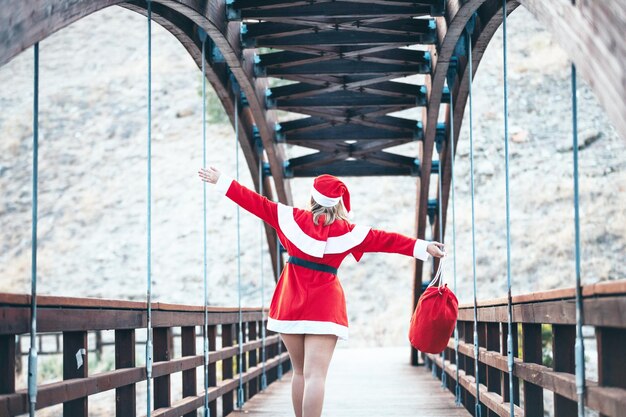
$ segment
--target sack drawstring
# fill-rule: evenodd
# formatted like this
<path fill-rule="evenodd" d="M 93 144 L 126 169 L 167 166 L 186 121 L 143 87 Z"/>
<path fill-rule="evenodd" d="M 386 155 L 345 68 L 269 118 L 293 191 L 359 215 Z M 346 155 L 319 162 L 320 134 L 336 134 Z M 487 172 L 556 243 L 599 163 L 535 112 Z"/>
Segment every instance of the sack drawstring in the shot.
<path fill-rule="evenodd" d="M 437 281 L 438 283 L 437 287 L 440 294 L 441 294 L 441 289 L 443 285 L 442 266 L 446 257 L 444 256 L 440 258 L 440 259 L 437 270 L 435 276 L 431 281 L 427 287 L 428 288 L 432 287 Z"/>

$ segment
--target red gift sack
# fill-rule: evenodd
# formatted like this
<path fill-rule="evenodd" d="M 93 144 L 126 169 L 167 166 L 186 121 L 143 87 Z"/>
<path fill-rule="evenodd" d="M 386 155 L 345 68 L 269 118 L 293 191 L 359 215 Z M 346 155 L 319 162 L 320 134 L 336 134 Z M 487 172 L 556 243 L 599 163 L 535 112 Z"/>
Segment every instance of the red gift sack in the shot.
<path fill-rule="evenodd" d="M 440 353 L 445 349 L 452 334 L 453 334 L 458 314 L 458 300 L 452 291 L 444 284 L 441 275 L 442 257 L 435 277 L 421 296 L 418 303 L 410 323 L 409 336 L 410 343 L 417 349 L 423 352 L 436 354 Z M 438 282 L 437 286 L 433 285 Z"/>

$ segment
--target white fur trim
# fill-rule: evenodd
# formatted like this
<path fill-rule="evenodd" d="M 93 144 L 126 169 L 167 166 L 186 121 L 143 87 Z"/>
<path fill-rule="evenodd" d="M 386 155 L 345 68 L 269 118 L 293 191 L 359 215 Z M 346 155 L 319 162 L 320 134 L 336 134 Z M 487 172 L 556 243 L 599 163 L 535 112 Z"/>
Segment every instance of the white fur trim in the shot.
<path fill-rule="evenodd" d="M 338 336 L 341 340 L 348 340 L 349 332 L 348 327 L 333 322 L 323 321 L 299 320 L 277 320 L 272 318 L 268 318 L 267 330 L 268 329 L 275 332 L 289 334 L 329 334 Z"/>
<path fill-rule="evenodd" d="M 314 257 L 322 258 L 324 254 L 326 243 L 327 242 L 318 240 L 309 236 L 302 230 L 293 217 L 293 207 L 287 206 L 279 203 L 277 208 L 278 222 L 281 230 L 288 240 L 296 246 L 302 251 Z"/>
<path fill-rule="evenodd" d="M 342 197 L 338 197 L 334 198 L 326 196 L 321 193 L 316 189 L 312 186 L 311 193 L 311 194 L 313 198 L 316 202 L 322 206 L 327 207 L 333 207 L 339 203 L 341 201 Z"/>
<path fill-rule="evenodd" d="M 371 228 L 369 227 L 356 225 L 352 231 L 343 235 L 335 237 L 329 237 L 326 246 L 324 253 L 329 254 L 335 254 L 342 253 L 362 243 L 368 234 Z"/>
<path fill-rule="evenodd" d="M 325 241 L 319 240 L 311 237 L 302 230 L 293 217 L 293 208 L 279 203 L 278 206 L 278 220 L 280 229 L 290 242 L 294 244 L 298 249 L 311 256 L 321 258 L 326 254 L 336 254 L 345 252 L 353 248 L 363 242 L 370 230 L 370 227 L 356 225 L 353 230 L 343 235 L 334 237 L 330 237 Z"/>
<path fill-rule="evenodd" d="M 429 259 L 430 255 L 427 251 L 427 247 L 431 243 L 425 240 L 417 239 L 413 250 L 413 256 L 418 259 L 425 261 Z"/>
<path fill-rule="evenodd" d="M 231 184 L 233 180 L 234 179 L 221 173 L 215 185 L 215 188 L 220 194 L 225 195 L 230 187 Z"/>

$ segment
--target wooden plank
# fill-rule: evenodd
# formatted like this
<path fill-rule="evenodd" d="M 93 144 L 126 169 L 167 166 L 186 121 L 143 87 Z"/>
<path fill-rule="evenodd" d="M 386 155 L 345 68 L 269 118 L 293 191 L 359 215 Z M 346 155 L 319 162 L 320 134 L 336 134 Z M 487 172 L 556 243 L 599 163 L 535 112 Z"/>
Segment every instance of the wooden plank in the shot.
<path fill-rule="evenodd" d="M 16 344 L 16 335 L 0 335 L 0 364 L 3 364 L 0 367 L 0 394 L 6 394 L 15 392 L 16 350 L 15 352 Z"/>
<path fill-rule="evenodd" d="M 173 353 L 170 349 L 172 336 L 172 328 L 153 328 L 154 349 L 153 354 L 155 364 L 156 363 L 169 361 L 172 357 Z M 169 407 L 171 404 L 171 398 L 170 375 L 167 374 L 162 376 L 155 376 L 153 380 L 154 392 L 154 408 Z"/>
<path fill-rule="evenodd" d="M 334 354 L 327 378 L 324 403 L 324 415 L 339 417 L 383 416 L 404 417 L 466 417 L 470 415 L 465 409 L 454 404 L 454 395 L 441 389 L 440 383 L 421 367 L 410 367 L 406 362 L 407 348 L 337 348 Z M 268 417 L 290 417 L 294 416 L 291 401 L 290 375 L 288 373 L 283 379 L 272 384 L 263 392 L 258 394 L 245 404 L 243 410 L 234 412 L 231 416 Z M 373 381 L 384 381 L 384 383 L 373 383 Z"/>
<path fill-rule="evenodd" d="M 557 372 L 566 372 L 571 374 L 575 374 L 575 354 L 574 350 L 576 335 L 575 326 L 552 325 L 552 339 L 553 369 Z M 576 415 L 577 411 L 577 403 L 558 394 L 554 394 L 554 413 L 555 417 L 564 417 Z"/>
<path fill-rule="evenodd" d="M 542 364 L 542 332 L 540 324 L 523 324 L 522 328 L 523 342 L 522 348 L 523 350 L 523 359 L 525 363 L 533 363 Z M 524 398 L 524 409 L 525 415 L 534 416 L 543 416 L 543 390 L 541 387 L 524 380 L 523 386 Z"/>
<path fill-rule="evenodd" d="M 570 299 L 513 305 L 513 321 L 520 323 L 547 323 L 565 325 L 575 325 L 575 301 Z M 626 297 L 619 296 L 584 298 L 583 303 L 583 308 L 585 312 L 584 325 L 607 327 L 626 328 Z M 507 322 L 507 307 L 503 305 L 482 307 L 478 308 L 478 317 L 480 321 L 489 322 Z M 469 308 L 461 308 L 459 312 L 459 320 L 464 321 L 473 320 L 473 310 Z"/>
<path fill-rule="evenodd" d="M 583 6 L 577 7 L 569 0 L 554 0 L 547 3 L 541 0 L 520 0 L 521 4 L 527 8 L 551 32 L 554 39 L 563 49 L 576 65 L 578 73 L 586 80 L 622 137 L 626 137 L 626 120 L 623 116 L 626 112 L 626 95 L 624 91 L 625 85 L 622 81 L 617 87 L 616 80 L 624 80 L 625 76 L 626 48 L 622 46 L 623 28 L 626 22 L 623 3 L 615 2 L 616 9 L 603 2 L 595 2 L 583 1 Z"/>
<path fill-rule="evenodd" d="M 115 330 L 115 369 L 131 368 L 135 367 L 135 330 Z M 136 414 L 136 388 L 135 383 L 121 387 L 116 388 L 116 417 L 134 417 Z"/>
<path fill-rule="evenodd" d="M 84 378 L 88 376 L 88 356 L 86 353 L 88 349 L 87 340 L 87 332 L 63 332 L 63 380 L 67 380 L 77 378 Z M 88 398 L 84 396 L 74 400 L 68 401 L 63 403 L 63 417 L 88 417 Z"/>
<path fill-rule="evenodd" d="M 188 356 L 196 356 L 196 328 L 192 326 L 181 328 L 181 354 L 183 357 Z M 196 396 L 197 390 L 196 367 L 182 372 L 182 397 Z M 196 411 L 185 414 L 183 417 L 196 417 Z"/>
<path fill-rule="evenodd" d="M 512 304 L 519 304 L 568 299 L 575 299 L 575 288 L 562 288 L 557 289 L 518 295 L 512 297 Z M 589 298 L 599 296 L 621 295 L 626 294 L 626 279 L 621 280 L 607 281 L 582 286 L 582 293 L 584 298 Z M 482 300 L 478 301 L 479 307 L 507 305 L 507 298 L 495 298 L 497 299 Z M 473 304 L 465 304 L 459 305 L 459 309 L 473 309 Z"/>

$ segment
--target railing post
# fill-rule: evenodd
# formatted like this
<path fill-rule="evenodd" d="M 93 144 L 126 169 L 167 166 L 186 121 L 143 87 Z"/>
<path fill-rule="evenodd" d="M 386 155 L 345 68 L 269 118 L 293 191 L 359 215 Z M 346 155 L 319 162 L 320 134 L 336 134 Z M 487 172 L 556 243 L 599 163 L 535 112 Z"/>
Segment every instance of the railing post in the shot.
<path fill-rule="evenodd" d="M 87 331 L 78 331 L 74 332 L 63 332 L 63 380 L 78 378 L 83 378 L 88 376 L 88 357 L 87 353 L 88 349 L 87 335 Z M 83 397 L 63 403 L 63 417 L 88 417 L 88 397 Z"/>
<path fill-rule="evenodd" d="M 243 352 L 241 355 L 237 355 L 237 370 L 238 374 L 244 373 L 247 369 L 247 353 Z M 241 328 L 242 335 L 242 339 L 241 341 L 242 345 L 246 343 L 247 338 L 246 331 L 246 322 L 242 322 L 242 330 Z M 243 397 L 244 403 L 248 398 L 247 389 L 247 385 L 245 382 L 243 385 L 243 393 L 244 391 Z M 239 324 L 236 324 L 236 334 L 239 334 L 240 329 L 239 328 Z M 240 365 L 241 363 L 241 369 Z"/>
<path fill-rule="evenodd" d="M 278 353 L 278 344 L 273 344 L 266 347 L 267 360 L 274 358 Z M 268 385 L 277 380 L 278 378 L 278 374 L 277 370 L 278 366 L 271 369 L 268 369 L 267 374 L 267 381 Z M 277 333 L 268 331 L 267 336 L 273 336 Z"/>
<path fill-rule="evenodd" d="M 196 356 L 196 330 L 195 326 L 181 327 L 181 356 Z M 182 397 L 195 396 L 197 393 L 196 367 L 182 372 Z M 184 415 L 183 417 L 196 417 L 196 411 L 192 411 Z"/>
<path fill-rule="evenodd" d="M 0 368 L 0 394 L 15 393 L 15 374 L 16 354 L 15 350 L 16 346 L 16 335 L 0 335 L 0 364 L 3 364 Z"/>
<path fill-rule="evenodd" d="M 598 358 L 598 386 L 626 388 L 626 361 L 624 353 L 624 342 L 626 339 L 626 330 L 618 328 L 596 327 L 596 334 Z M 606 417 L 602 413 L 600 417 Z"/>
<path fill-rule="evenodd" d="M 153 356 L 154 362 L 167 361 L 172 358 L 173 353 L 170 349 L 172 344 L 172 328 L 153 328 Z M 157 409 L 161 407 L 169 407 L 171 404 L 170 375 L 166 375 L 154 378 L 154 408 Z"/>
<path fill-rule="evenodd" d="M 485 335 L 485 346 L 488 351 L 499 352 L 500 348 L 500 323 L 484 323 Z M 490 366 L 486 366 L 486 384 L 489 392 L 493 392 L 501 395 L 501 389 L 502 372 L 497 369 Z M 488 414 L 489 417 L 496 417 L 497 413 L 489 409 Z"/>
<path fill-rule="evenodd" d="M 222 348 L 233 346 L 234 334 L 233 336 L 234 326 L 231 324 L 222 324 Z M 233 390 L 222 394 L 223 410 L 223 415 L 226 416 L 233 411 L 234 395 Z M 232 379 L 233 377 L 233 356 L 222 360 L 222 374 L 223 380 Z"/>
<path fill-rule="evenodd" d="M 102 332 L 99 330 L 95 332 L 95 346 L 96 360 L 99 361 L 101 360 L 103 351 Z"/>
<path fill-rule="evenodd" d="M 115 369 L 130 368 L 135 366 L 135 329 L 124 329 L 122 330 L 115 330 Z M 136 414 L 136 388 L 135 384 L 125 386 L 116 389 L 116 417 L 134 417 Z"/>
<path fill-rule="evenodd" d="M 473 344 L 473 322 L 468 321 L 464 323 L 463 341 L 469 344 Z M 462 390 L 464 400 L 463 401 L 466 408 L 472 412 L 475 410 L 475 403 L 476 405 L 475 397 L 467 390 Z M 464 370 L 467 376 L 474 376 L 475 372 L 474 359 L 468 356 L 464 356 Z"/>
<path fill-rule="evenodd" d="M 487 323 L 483 322 L 478 322 L 478 339 L 479 351 L 480 353 L 480 348 L 487 348 Z M 479 361 L 479 380 L 480 384 L 487 385 L 487 365 Z M 477 361 L 480 358 L 476 358 Z"/>
<path fill-rule="evenodd" d="M 22 338 L 18 335 L 16 335 L 16 342 L 15 361 L 15 365 L 17 374 L 21 374 L 22 370 Z"/>
<path fill-rule="evenodd" d="M 503 401 L 506 402 L 510 402 L 509 381 L 509 377 L 508 372 L 502 372 L 502 378 L 501 389 Z M 507 356 L 507 349 L 508 327 L 507 323 L 503 323 L 502 328 L 500 348 L 500 352 L 503 356 Z M 513 353 L 513 357 L 518 357 L 518 338 L 517 323 L 512 323 L 512 331 Z M 513 395 L 514 403 L 519 406 L 520 402 L 519 393 L 519 379 L 515 376 L 513 379 Z"/>
<path fill-rule="evenodd" d="M 555 325 L 552 325 L 552 339 L 553 367 L 554 371 L 575 374 L 575 354 L 574 350 L 576 335 L 576 330 L 574 326 L 568 325 Z M 576 402 L 554 393 L 554 413 L 555 417 L 565 417 L 577 415 L 577 404 Z"/>
<path fill-rule="evenodd" d="M 533 363 L 542 364 L 542 337 L 541 324 L 525 324 L 522 325 L 523 341 L 523 359 L 525 363 Z M 543 416 L 543 389 L 539 386 L 523 381 L 524 393 L 524 416 Z"/>
<path fill-rule="evenodd" d="M 214 325 L 208 325 L 208 334 L 209 352 L 216 352 L 217 327 Z M 208 386 L 212 387 L 216 386 L 217 382 L 217 371 L 216 362 L 213 362 L 208 365 Z M 217 416 L 217 400 L 212 400 L 214 401 L 209 402 L 209 411 L 211 416 Z M 209 353 L 209 359 L 211 359 L 211 355 Z"/>
<path fill-rule="evenodd" d="M 252 321 L 248 323 L 249 341 L 256 341 L 258 338 L 257 328 L 258 322 L 256 321 Z M 250 380 L 248 384 L 248 392 L 250 398 L 254 396 L 258 391 L 258 377 L 257 377 Z M 258 354 L 257 355 L 258 349 L 254 349 L 249 352 L 249 366 L 254 367 L 257 365 L 258 361 L 257 362 Z"/>

